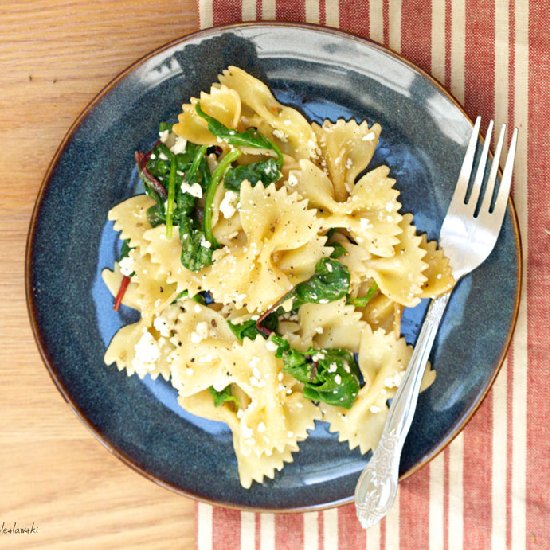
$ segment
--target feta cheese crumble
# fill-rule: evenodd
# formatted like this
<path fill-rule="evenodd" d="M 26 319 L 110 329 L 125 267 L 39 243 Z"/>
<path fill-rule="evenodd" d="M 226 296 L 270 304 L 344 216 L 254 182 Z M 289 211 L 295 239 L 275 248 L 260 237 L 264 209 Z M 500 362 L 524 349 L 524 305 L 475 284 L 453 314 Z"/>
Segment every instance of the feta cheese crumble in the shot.
<path fill-rule="evenodd" d="M 398 387 L 400 383 L 402 378 L 402 374 L 400 373 L 396 373 L 392 376 L 388 377 L 386 377 L 384 381 L 384 385 L 388 388 Z"/>
<path fill-rule="evenodd" d="M 278 347 L 273 341 L 269 340 L 267 340 L 265 345 L 266 345 L 267 350 L 273 352 L 277 351 Z"/>
<path fill-rule="evenodd" d="M 361 218 L 360 221 L 360 226 L 362 230 L 366 230 L 371 228 L 373 227 L 372 224 L 369 219 L 365 218 Z"/>
<path fill-rule="evenodd" d="M 288 136 L 283 131 L 279 129 L 276 129 L 271 133 L 282 142 L 284 143 L 288 142 Z"/>
<path fill-rule="evenodd" d="M 191 334 L 191 341 L 193 344 L 197 344 L 207 338 L 209 334 L 207 322 L 200 322 L 196 325 L 195 330 Z"/>
<path fill-rule="evenodd" d="M 135 264 L 134 259 L 130 256 L 126 256 L 119 261 L 119 268 L 122 275 L 125 276 L 130 277 L 135 270 Z"/>
<path fill-rule="evenodd" d="M 162 316 L 156 317 L 153 323 L 154 328 L 158 331 L 161 336 L 168 338 L 170 335 L 170 329 L 167 320 Z"/>
<path fill-rule="evenodd" d="M 198 198 L 202 198 L 202 188 L 198 182 L 196 182 L 191 185 L 187 182 L 184 180 L 181 185 L 181 189 L 182 193 L 186 193 L 194 197 Z"/>
<path fill-rule="evenodd" d="M 157 343 L 154 337 L 146 329 L 135 346 L 135 354 L 131 364 L 132 368 L 142 377 L 155 370 L 156 361 L 160 358 L 160 351 Z"/>
<path fill-rule="evenodd" d="M 238 201 L 238 196 L 236 192 L 232 191 L 227 191 L 224 196 L 220 204 L 219 209 L 220 211 L 226 219 L 231 218 L 235 214 L 236 210 L 236 205 Z"/>
<path fill-rule="evenodd" d="M 290 187 L 295 187 L 298 183 L 298 179 L 295 173 L 294 172 L 290 172 L 288 176 L 287 183 Z"/>
<path fill-rule="evenodd" d="M 187 140 L 179 136 L 176 136 L 174 145 L 170 148 L 171 152 L 175 154 L 181 154 L 185 152 L 186 148 Z"/>

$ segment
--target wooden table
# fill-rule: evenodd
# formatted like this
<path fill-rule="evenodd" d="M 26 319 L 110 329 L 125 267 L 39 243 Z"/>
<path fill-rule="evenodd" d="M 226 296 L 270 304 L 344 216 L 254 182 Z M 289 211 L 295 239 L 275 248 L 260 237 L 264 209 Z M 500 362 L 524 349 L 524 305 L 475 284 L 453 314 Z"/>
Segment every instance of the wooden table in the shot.
<path fill-rule="evenodd" d="M 24 253 L 28 224 L 42 177 L 55 150 L 72 121 L 101 88 L 129 64 L 156 47 L 197 29 L 196 4 L 191 0 L 2 0 L 0 7 L 0 174 L 0 372 L 0 548 L 157 548 L 188 549 L 194 546 L 194 502 L 163 489 L 129 469 L 103 448 L 60 397 L 40 359 L 29 327 L 24 294 Z M 15 520 L 20 527 L 36 525 L 39 533 L 27 535 L 1 534 L 1 526 L 10 527 Z"/>

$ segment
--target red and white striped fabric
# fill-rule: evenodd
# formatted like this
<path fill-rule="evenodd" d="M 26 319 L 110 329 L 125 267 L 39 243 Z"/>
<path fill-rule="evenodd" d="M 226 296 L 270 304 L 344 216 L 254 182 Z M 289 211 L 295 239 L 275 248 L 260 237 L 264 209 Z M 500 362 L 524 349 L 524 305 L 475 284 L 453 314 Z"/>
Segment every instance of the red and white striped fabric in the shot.
<path fill-rule="evenodd" d="M 548 478 L 550 473 L 550 379 L 548 370 L 550 351 L 550 202 L 547 171 L 550 167 L 550 129 L 547 104 L 550 97 L 550 42 L 548 30 L 548 0 L 298 0 L 199 0 L 200 28 L 247 20 L 275 20 L 318 23 L 335 27 L 375 40 L 404 55 L 443 83 L 463 105 L 471 117 L 481 115 L 485 121 L 495 117 L 497 124 L 506 122 L 521 129 L 515 173 L 514 196 L 523 239 L 525 283 L 515 336 L 506 362 L 490 394 L 461 435 L 429 465 L 401 484 L 395 508 L 385 520 L 365 533 L 357 521 L 351 506 L 314 513 L 278 515 L 234 511 L 197 504 L 197 548 L 203 550 L 254 549 L 264 550 L 411 549 L 550 549 L 550 503 Z"/>

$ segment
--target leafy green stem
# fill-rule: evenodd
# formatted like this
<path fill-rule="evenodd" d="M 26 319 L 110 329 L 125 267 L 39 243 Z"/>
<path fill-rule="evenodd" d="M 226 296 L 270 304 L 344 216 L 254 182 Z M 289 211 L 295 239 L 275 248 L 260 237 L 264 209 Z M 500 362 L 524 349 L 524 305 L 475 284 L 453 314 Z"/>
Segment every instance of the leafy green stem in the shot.
<path fill-rule="evenodd" d="M 186 180 L 189 184 L 193 184 L 196 180 L 197 173 L 201 163 L 206 153 L 208 147 L 206 145 L 202 145 L 196 152 L 192 162 L 191 166 L 187 172 L 186 176 Z"/>
<path fill-rule="evenodd" d="M 173 221 L 173 217 L 175 202 L 175 190 L 176 168 L 176 160 L 174 155 L 171 155 L 170 160 L 170 170 L 168 186 L 168 190 L 166 206 L 166 237 L 171 239 L 172 235 Z"/>
<path fill-rule="evenodd" d="M 241 155 L 241 151 L 235 149 L 227 154 L 220 162 L 215 169 L 213 173 L 206 192 L 203 220 L 203 229 L 205 237 L 212 245 L 214 247 L 218 247 L 219 245 L 213 233 L 212 223 L 213 203 L 217 188 L 223 177 L 226 171 L 237 158 Z"/>

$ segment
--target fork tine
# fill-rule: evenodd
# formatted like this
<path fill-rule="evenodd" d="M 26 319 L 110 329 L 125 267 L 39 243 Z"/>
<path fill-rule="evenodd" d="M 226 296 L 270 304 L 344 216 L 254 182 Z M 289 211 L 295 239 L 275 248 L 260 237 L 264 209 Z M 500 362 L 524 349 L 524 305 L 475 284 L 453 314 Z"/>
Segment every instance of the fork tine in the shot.
<path fill-rule="evenodd" d="M 466 151 L 451 203 L 464 204 L 465 199 L 468 187 L 468 183 L 470 178 L 480 128 L 481 118 L 477 116 Z"/>
<path fill-rule="evenodd" d="M 517 143 L 518 129 L 515 127 L 512 137 L 500 185 L 499 190 L 494 209 L 493 214 L 500 225 L 504 216 L 510 191 L 513 172 L 513 168 Z"/>
<path fill-rule="evenodd" d="M 486 188 L 485 193 L 481 207 L 479 212 L 489 212 L 494 191 L 500 158 L 506 133 L 506 124 L 503 124 L 500 131 L 494 157 L 492 162 L 491 169 Z"/>
<path fill-rule="evenodd" d="M 484 178 L 486 165 L 488 156 L 489 146 L 491 141 L 494 122 L 491 120 L 488 126 L 486 135 L 475 178 L 470 196 L 467 203 L 467 209 L 472 216 L 476 210 L 476 206 L 480 195 L 481 188 Z"/>

